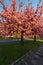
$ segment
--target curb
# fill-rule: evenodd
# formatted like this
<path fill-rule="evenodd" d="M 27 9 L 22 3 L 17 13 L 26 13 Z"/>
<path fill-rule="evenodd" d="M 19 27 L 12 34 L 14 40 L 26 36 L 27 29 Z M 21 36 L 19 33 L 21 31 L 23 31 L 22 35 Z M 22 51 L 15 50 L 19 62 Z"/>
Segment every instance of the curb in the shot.
<path fill-rule="evenodd" d="M 11 65 L 15 65 L 15 63 L 16 63 L 24 57 L 29 53 L 32 51 L 27 52 L 25 55 L 24 55 L 11 64 Z"/>
<path fill-rule="evenodd" d="M 24 55 L 12 63 L 11 64 L 11 65 L 15 65 L 15 63 L 16 63 L 24 57 L 30 53 L 33 52 L 35 53 L 37 50 L 42 44 L 38 46 L 35 50 L 31 50 L 29 51 Z"/>

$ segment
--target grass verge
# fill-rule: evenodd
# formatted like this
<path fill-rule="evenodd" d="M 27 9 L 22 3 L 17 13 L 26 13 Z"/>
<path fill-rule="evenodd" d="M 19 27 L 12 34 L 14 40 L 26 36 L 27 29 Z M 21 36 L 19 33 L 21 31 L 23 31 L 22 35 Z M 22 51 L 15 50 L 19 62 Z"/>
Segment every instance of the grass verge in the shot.
<path fill-rule="evenodd" d="M 35 41 L 37 42 L 30 41 L 26 41 L 22 43 L 24 43 L 24 46 L 22 46 L 21 47 L 20 42 L 13 42 L 17 44 L 13 44 L 12 42 L 12 44 L 0 45 L 0 65 L 10 65 L 11 63 L 19 58 L 25 54 L 29 51 L 34 49 L 41 44 L 41 41 Z"/>

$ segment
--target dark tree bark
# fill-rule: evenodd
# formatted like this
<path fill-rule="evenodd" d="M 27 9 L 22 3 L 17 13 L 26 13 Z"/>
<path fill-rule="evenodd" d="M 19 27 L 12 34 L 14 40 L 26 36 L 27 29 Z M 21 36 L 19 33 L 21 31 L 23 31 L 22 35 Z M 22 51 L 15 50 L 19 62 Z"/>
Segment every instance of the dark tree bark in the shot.
<path fill-rule="evenodd" d="M 21 45 L 24 46 L 23 39 L 23 35 L 24 31 L 22 29 L 21 34 Z"/>
<path fill-rule="evenodd" d="M 36 42 L 36 35 L 34 35 L 34 42 Z"/>

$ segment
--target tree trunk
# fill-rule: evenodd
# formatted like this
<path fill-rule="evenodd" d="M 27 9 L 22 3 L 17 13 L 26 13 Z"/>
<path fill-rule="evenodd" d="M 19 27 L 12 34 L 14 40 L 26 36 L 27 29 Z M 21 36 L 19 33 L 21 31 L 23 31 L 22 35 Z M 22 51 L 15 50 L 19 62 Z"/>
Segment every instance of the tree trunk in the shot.
<path fill-rule="evenodd" d="M 36 42 L 36 35 L 34 35 L 34 42 Z"/>
<path fill-rule="evenodd" d="M 24 46 L 23 39 L 23 29 L 21 32 L 21 45 Z"/>

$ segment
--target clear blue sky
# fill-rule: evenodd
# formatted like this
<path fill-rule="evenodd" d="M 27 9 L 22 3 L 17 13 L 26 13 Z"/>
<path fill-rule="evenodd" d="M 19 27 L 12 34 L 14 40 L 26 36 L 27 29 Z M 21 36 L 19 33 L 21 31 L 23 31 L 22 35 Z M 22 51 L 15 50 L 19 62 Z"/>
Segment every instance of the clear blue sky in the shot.
<path fill-rule="evenodd" d="M 34 9 L 36 9 L 36 6 L 38 2 L 38 0 L 30 0 L 31 1 L 33 6 L 34 6 Z M 12 0 L 4 0 L 5 4 L 9 7 Z M 24 1 L 27 6 L 28 0 L 22 0 L 23 3 Z M 0 5 L 0 11 L 4 11 L 3 10 L 1 6 L 1 3 Z"/>

